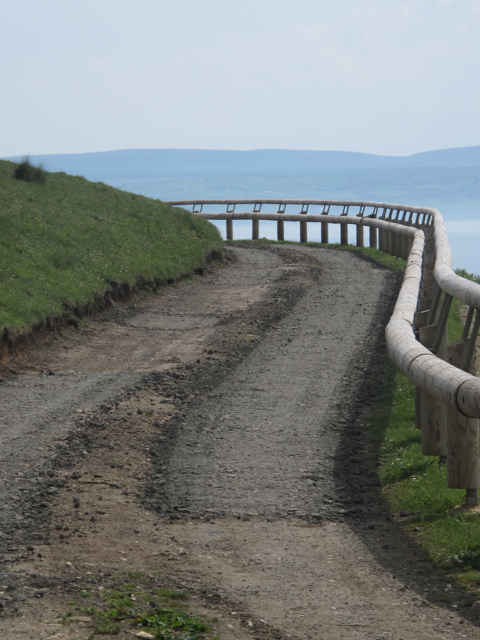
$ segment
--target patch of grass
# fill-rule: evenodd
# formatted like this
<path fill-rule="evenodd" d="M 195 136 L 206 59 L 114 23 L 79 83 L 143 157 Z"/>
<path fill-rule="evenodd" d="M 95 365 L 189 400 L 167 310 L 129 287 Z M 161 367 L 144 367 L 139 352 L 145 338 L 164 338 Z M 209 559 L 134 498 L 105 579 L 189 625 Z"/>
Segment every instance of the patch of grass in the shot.
<path fill-rule="evenodd" d="M 75 612 L 71 611 L 62 618 L 67 625 L 70 618 L 80 612 L 91 616 L 95 622 L 93 638 L 96 634 L 109 635 L 116 635 L 123 631 L 129 630 L 135 633 L 141 630 L 150 634 L 157 640 L 212 640 L 219 636 L 213 636 L 206 621 L 200 617 L 192 614 L 185 609 L 182 603 L 188 599 L 188 594 L 163 588 L 152 588 L 148 585 L 142 587 L 132 584 L 124 584 L 111 589 L 99 591 L 95 604 Z M 141 579 L 147 578 L 142 573 L 133 573 L 129 576 L 139 575 Z"/>
<path fill-rule="evenodd" d="M 375 261 L 382 265 L 397 271 L 405 272 L 406 262 L 404 259 L 395 257 L 373 248 L 367 247 L 362 248 L 351 245 L 332 244 L 330 245 L 320 245 L 323 246 L 327 246 L 333 249 L 350 251 Z"/>
<path fill-rule="evenodd" d="M 47 182 L 43 185 L 13 179 L 13 163 L 0 160 L 0 271 L 2 275 L 2 295 L 0 299 L 0 326 L 10 338 L 49 318 L 62 317 L 68 318 L 94 308 L 97 300 L 108 294 L 127 293 L 137 284 L 156 286 L 174 282 L 203 266 L 207 255 L 217 254 L 223 245 L 216 226 L 179 208 L 173 208 L 158 201 L 118 190 L 100 183 L 92 183 L 80 177 L 74 177 L 61 173 L 49 173 Z"/>
<path fill-rule="evenodd" d="M 424 457 L 421 453 L 421 431 L 415 428 L 414 420 L 415 402 L 415 387 L 393 364 L 389 363 L 387 379 L 379 403 L 371 413 L 369 431 L 372 442 L 376 445 L 376 450 L 380 464 L 379 474 L 392 511 L 398 512 L 404 509 L 413 514 L 415 523 L 429 516 L 444 516 L 445 511 L 463 502 L 465 491 L 447 489 L 446 466 L 439 466 L 437 458 Z M 436 526 L 440 518 L 432 518 L 429 526 Z"/>

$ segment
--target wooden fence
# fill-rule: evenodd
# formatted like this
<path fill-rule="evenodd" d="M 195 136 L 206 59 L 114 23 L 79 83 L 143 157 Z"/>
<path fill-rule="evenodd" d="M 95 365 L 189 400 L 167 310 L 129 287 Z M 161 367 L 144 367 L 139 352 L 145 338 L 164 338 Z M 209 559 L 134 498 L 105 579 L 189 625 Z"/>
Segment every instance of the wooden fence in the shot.
<path fill-rule="evenodd" d="M 329 240 L 329 224 L 340 225 L 340 244 L 349 244 L 349 226 L 355 226 L 355 244 L 360 247 L 365 246 L 365 228 L 368 228 L 368 246 L 407 260 L 406 271 L 393 314 L 386 328 L 388 355 L 416 386 L 415 422 L 421 430 L 422 454 L 438 457 L 447 464 L 448 487 L 466 490 L 466 505 L 478 506 L 479 467 L 478 450 L 478 419 L 480 415 L 480 380 L 476 376 L 476 343 L 480 322 L 480 286 L 455 274 L 452 270 L 452 256 L 442 216 L 436 209 L 375 202 L 311 200 L 210 200 L 169 202 L 173 206 L 191 207 L 192 212 L 210 220 L 226 220 L 226 238 L 233 241 L 233 220 L 252 220 L 252 239 L 259 239 L 259 220 L 277 221 L 277 240 L 284 240 L 284 222 L 298 221 L 300 242 L 307 242 L 309 223 L 321 224 L 321 242 L 327 244 Z M 453 297 L 459 300 L 468 308 L 461 341 L 447 344 L 447 321 Z M 224 208 L 221 212 L 203 211 L 204 206 Z M 277 208 L 276 213 L 264 212 L 267 206 Z M 287 209 L 300 209 L 295 213 L 287 213 Z M 333 215 L 332 210 L 338 210 L 340 215 Z M 252 209 L 243 212 L 239 208 Z"/>

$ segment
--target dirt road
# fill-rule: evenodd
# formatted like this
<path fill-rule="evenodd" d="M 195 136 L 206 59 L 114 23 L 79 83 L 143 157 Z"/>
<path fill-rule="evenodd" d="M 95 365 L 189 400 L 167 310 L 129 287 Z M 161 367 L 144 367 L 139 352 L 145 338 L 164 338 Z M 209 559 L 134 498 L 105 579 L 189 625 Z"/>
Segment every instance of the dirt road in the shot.
<path fill-rule="evenodd" d="M 139 298 L 128 306 L 121 305 L 85 327 L 39 347 L 12 365 L 17 373 L 0 384 L 1 466 L 3 475 L 0 544 L 6 556 L 2 577 L 0 638 L 88 638 L 93 628 L 87 619 L 60 626 L 58 617 L 87 585 L 101 592 L 123 571 L 135 572 L 136 581 L 160 571 L 170 586 L 190 591 L 195 609 L 218 618 L 214 628 L 223 638 L 378 639 L 480 638 L 477 608 L 465 595 L 447 587 L 400 528 L 384 504 L 362 426 L 384 378 L 386 360 L 383 333 L 399 283 L 397 275 L 349 253 L 309 247 L 231 246 L 231 263 L 203 278 L 174 287 L 161 296 Z"/>

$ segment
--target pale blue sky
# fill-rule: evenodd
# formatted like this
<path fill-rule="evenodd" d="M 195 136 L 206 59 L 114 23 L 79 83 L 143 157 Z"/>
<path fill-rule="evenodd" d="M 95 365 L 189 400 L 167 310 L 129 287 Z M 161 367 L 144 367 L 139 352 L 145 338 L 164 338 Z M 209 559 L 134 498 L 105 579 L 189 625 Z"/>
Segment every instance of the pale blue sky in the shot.
<path fill-rule="evenodd" d="M 480 0 L 335 0 L 241 0 L 25 0 L 3 4 L 0 11 L 1 121 L 0 156 L 95 151 L 128 148 L 256 149 L 260 148 L 331 149 L 401 155 L 427 150 L 480 144 Z"/>

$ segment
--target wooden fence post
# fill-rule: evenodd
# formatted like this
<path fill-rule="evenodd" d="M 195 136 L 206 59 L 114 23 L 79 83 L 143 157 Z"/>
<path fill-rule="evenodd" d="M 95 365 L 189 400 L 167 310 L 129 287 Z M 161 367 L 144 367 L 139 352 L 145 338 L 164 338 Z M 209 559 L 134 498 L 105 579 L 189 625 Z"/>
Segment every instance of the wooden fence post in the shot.
<path fill-rule="evenodd" d="M 231 219 L 227 219 L 226 222 L 226 236 L 227 240 L 233 240 L 233 220 Z"/>
<path fill-rule="evenodd" d="M 300 221 L 300 242 L 305 243 L 307 243 L 308 239 L 307 230 L 307 221 L 302 221 L 304 220 Z"/>
<path fill-rule="evenodd" d="M 370 227 L 369 228 L 369 246 L 372 248 L 377 249 L 377 228 L 372 226 Z"/>
<path fill-rule="evenodd" d="M 252 240 L 258 240 L 259 238 L 259 219 L 253 219 L 252 222 Z"/>
<path fill-rule="evenodd" d="M 392 255 L 392 232 L 390 231 L 386 231 L 385 236 L 385 247 L 384 251 L 389 254 Z"/>
<path fill-rule="evenodd" d="M 421 284 L 421 290 L 426 289 L 435 285 L 434 270 L 434 265 L 430 266 L 426 266 L 423 271 L 422 281 Z"/>
<path fill-rule="evenodd" d="M 284 221 L 282 220 L 277 220 L 277 240 L 280 241 L 284 241 Z"/>
<path fill-rule="evenodd" d="M 448 455 L 447 462 L 448 488 L 474 490 L 479 488 L 478 429 L 478 419 L 466 417 L 454 409 L 449 407 L 447 411 L 447 441 Z M 464 339 L 446 346 L 446 358 L 449 363 L 458 368 L 463 368 L 470 343 L 470 339 Z M 478 505 L 478 492 L 472 492 L 467 497 L 466 501 L 469 506 Z M 470 366 L 468 370 L 472 375 L 476 375 L 476 355 L 474 350 L 472 356 Z"/>
<path fill-rule="evenodd" d="M 419 417 L 422 434 L 421 439 L 421 444 L 422 454 L 426 456 L 437 456 L 440 458 L 447 456 L 447 411 L 443 403 L 429 395 L 428 393 L 421 391 L 418 393 L 419 406 L 416 410 L 415 415 Z M 438 332 L 442 331 L 441 341 L 436 353 L 438 357 L 445 357 L 447 336 L 446 335 L 446 329 L 439 324 L 422 327 L 419 332 L 420 342 L 428 348 L 432 348 L 435 343 L 438 342 Z"/>
<path fill-rule="evenodd" d="M 398 249 L 398 234 L 395 232 L 390 232 L 390 252 L 394 257 L 398 257 L 399 252 Z"/>
<path fill-rule="evenodd" d="M 329 235 L 328 222 L 321 221 L 321 243 L 324 244 L 328 244 L 329 242 Z"/>
<path fill-rule="evenodd" d="M 364 247 L 364 225 L 360 224 L 356 226 L 356 246 L 359 247 Z"/>
<path fill-rule="evenodd" d="M 378 249 L 383 252 L 385 251 L 385 230 L 379 227 L 378 232 Z"/>
<path fill-rule="evenodd" d="M 346 222 L 340 224 L 341 230 L 341 244 L 344 245 L 348 245 L 348 225 Z"/>

